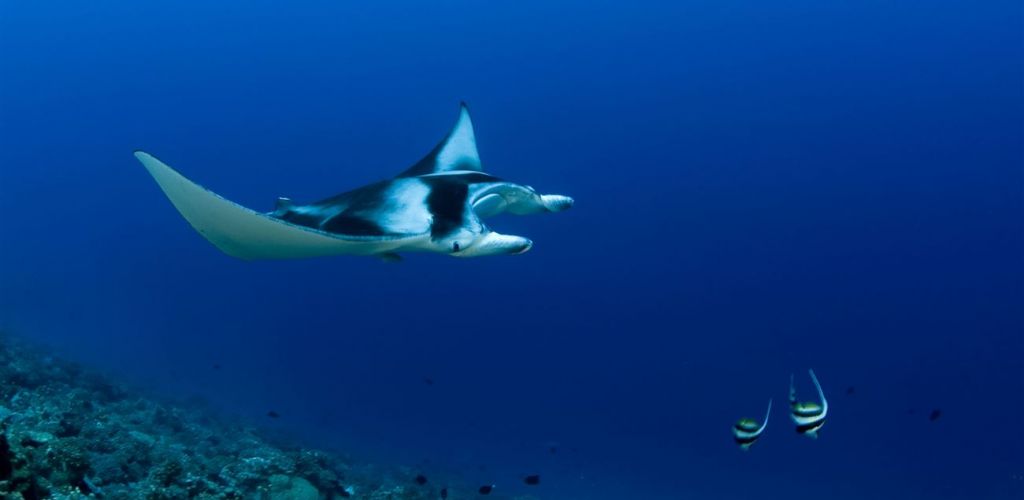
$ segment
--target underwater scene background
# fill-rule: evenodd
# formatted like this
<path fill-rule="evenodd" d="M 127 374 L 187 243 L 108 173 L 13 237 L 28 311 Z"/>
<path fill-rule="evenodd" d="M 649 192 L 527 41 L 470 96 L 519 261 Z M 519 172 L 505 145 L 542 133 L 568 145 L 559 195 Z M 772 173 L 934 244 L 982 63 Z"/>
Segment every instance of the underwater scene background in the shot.
<path fill-rule="evenodd" d="M 406 468 L 408 498 L 436 498 L 436 476 L 495 488 L 493 495 L 567 499 L 782 498 L 1020 498 L 1024 493 L 1024 229 L 1024 43 L 1021 4 L 1015 1 L 374 2 L 75 2 L 0 1 L 0 329 L 191 413 L 215 414 L 304 446 Z M 225 256 L 192 231 L 131 154 L 143 148 L 224 197 L 258 210 L 271 210 L 277 195 L 308 202 L 395 175 L 427 153 L 454 123 L 460 100 L 471 108 L 481 157 L 488 173 L 576 198 L 573 210 L 550 216 L 496 218 L 491 226 L 535 241 L 526 255 L 463 260 L 418 253 L 397 264 L 361 257 L 245 262 Z M 829 400 L 828 420 L 815 441 L 795 433 L 786 402 L 790 373 L 802 398 L 812 398 L 811 367 Z M 729 430 L 739 417 L 762 418 L 769 397 L 775 402 L 768 428 L 747 453 L 737 449 Z M 432 480 L 418 490 L 415 473 Z"/>

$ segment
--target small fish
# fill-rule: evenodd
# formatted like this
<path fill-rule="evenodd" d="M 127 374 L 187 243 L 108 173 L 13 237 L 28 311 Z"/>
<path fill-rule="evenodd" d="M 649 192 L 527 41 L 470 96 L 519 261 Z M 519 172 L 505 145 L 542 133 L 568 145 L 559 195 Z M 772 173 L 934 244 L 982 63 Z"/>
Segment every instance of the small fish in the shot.
<path fill-rule="evenodd" d="M 276 419 L 280 417 L 280 414 L 275 411 L 271 410 L 266 413 L 266 416 L 270 418 Z"/>
<path fill-rule="evenodd" d="M 523 481 L 527 485 L 539 485 L 540 481 L 540 475 L 535 474 L 533 475 L 529 475 L 525 476 Z"/>
<path fill-rule="evenodd" d="M 929 421 L 933 422 L 938 420 L 942 415 L 942 413 L 941 409 L 933 409 L 929 415 Z"/>
<path fill-rule="evenodd" d="M 442 488 L 440 491 L 440 498 L 443 500 L 448 498 L 448 492 L 447 488 Z"/>
<path fill-rule="evenodd" d="M 419 485 L 425 485 L 428 481 L 427 479 L 424 475 L 420 474 L 415 477 L 415 482 Z"/>
<path fill-rule="evenodd" d="M 398 263 L 403 261 L 403 257 L 397 253 L 391 252 L 386 252 L 375 255 L 383 262 L 388 263 Z"/>
<path fill-rule="evenodd" d="M 828 404 L 822 390 L 819 382 L 813 370 L 809 370 L 810 376 L 817 390 L 820 401 L 820 404 L 815 402 L 798 402 L 796 398 L 796 394 L 793 377 L 791 374 L 790 392 L 789 397 L 791 409 L 791 416 L 796 425 L 796 432 L 815 439 L 818 437 L 818 431 L 824 424 L 828 409 Z"/>
<path fill-rule="evenodd" d="M 432 386 L 434 384 L 434 380 L 430 377 L 424 377 L 423 380 L 424 384 Z"/>
<path fill-rule="evenodd" d="M 218 363 L 216 363 L 212 365 L 212 367 L 213 369 L 218 371 L 221 370 L 222 366 Z"/>
<path fill-rule="evenodd" d="M 757 441 L 767 426 L 772 406 L 773 401 L 770 398 L 764 421 L 760 426 L 754 419 L 748 418 L 741 418 L 734 426 L 732 430 L 735 441 L 742 450 L 746 451 Z"/>
<path fill-rule="evenodd" d="M 483 485 L 478 490 L 480 495 L 489 495 L 493 490 L 495 486 L 493 485 Z"/>
<path fill-rule="evenodd" d="M 846 390 L 846 394 L 851 396 L 855 394 L 855 387 L 851 386 L 849 386 Z"/>

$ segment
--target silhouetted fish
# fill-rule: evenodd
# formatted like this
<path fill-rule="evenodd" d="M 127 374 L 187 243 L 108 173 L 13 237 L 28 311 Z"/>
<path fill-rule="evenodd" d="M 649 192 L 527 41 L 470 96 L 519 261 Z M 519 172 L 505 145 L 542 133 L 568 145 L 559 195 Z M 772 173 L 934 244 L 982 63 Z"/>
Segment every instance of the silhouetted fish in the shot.
<path fill-rule="evenodd" d="M 440 498 L 443 500 L 448 498 L 448 492 L 447 488 L 442 488 L 440 491 Z"/>
<path fill-rule="evenodd" d="M 485 485 L 480 487 L 478 491 L 480 495 L 488 495 L 493 491 L 494 485 Z"/>
<path fill-rule="evenodd" d="M 528 485 L 538 485 L 540 482 L 540 476 L 535 474 L 533 475 L 529 475 L 525 477 L 524 478 L 524 483 Z"/>
<path fill-rule="evenodd" d="M 220 364 L 216 363 L 212 365 L 212 367 L 214 370 L 218 370 L 218 372 L 222 368 Z"/>
<path fill-rule="evenodd" d="M 854 395 L 855 393 L 855 387 L 851 386 L 849 386 L 846 390 L 846 394 L 849 395 Z"/>
<path fill-rule="evenodd" d="M 933 422 L 937 420 L 942 416 L 942 412 L 941 409 L 933 409 L 930 414 L 929 417 L 929 421 Z"/>
<path fill-rule="evenodd" d="M 561 446 L 561 443 L 557 441 L 548 441 L 543 444 L 547 449 L 550 454 L 556 454 Z"/>
<path fill-rule="evenodd" d="M 432 385 L 434 384 L 434 380 L 432 378 L 428 377 L 424 377 L 424 379 L 423 380 L 426 385 Z"/>
<path fill-rule="evenodd" d="M 415 477 L 415 482 L 420 485 L 424 485 L 428 482 L 427 478 L 424 475 L 420 474 Z"/>
<path fill-rule="evenodd" d="M 270 418 L 274 418 L 275 419 L 280 417 L 280 414 L 275 411 L 272 410 L 267 412 L 266 416 Z"/>

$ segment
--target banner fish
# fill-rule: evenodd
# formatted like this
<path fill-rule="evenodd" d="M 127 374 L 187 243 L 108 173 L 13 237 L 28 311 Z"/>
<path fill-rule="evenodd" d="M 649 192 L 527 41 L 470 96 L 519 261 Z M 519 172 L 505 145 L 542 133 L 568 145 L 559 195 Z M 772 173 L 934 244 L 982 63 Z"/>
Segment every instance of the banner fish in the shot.
<path fill-rule="evenodd" d="M 813 370 L 809 370 L 810 376 L 817 390 L 820 403 L 814 402 L 799 402 L 796 397 L 796 393 L 793 375 L 791 375 L 789 399 L 791 410 L 791 416 L 796 425 L 796 431 L 799 433 L 815 439 L 818 437 L 818 430 L 824 425 L 828 409 L 828 404 L 823 392 L 820 384 Z"/>
<path fill-rule="evenodd" d="M 759 425 L 754 419 L 748 418 L 742 418 L 737 421 L 732 430 L 735 441 L 742 450 L 746 451 L 757 441 L 767 426 L 772 406 L 772 400 L 770 399 L 763 423 Z"/>

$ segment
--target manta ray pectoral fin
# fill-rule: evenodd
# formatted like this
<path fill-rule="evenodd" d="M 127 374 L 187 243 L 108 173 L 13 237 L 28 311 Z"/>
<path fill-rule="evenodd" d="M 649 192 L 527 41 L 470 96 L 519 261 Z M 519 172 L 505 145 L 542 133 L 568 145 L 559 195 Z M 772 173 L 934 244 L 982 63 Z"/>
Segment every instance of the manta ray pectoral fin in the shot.
<path fill-rule="evenodd" d="M 459 116 L 456 123 L 445 138 L 426 156 L 414 165 L 401 173 L 398 177 L 410 177 L 454 171 L 482 171 L 482 167 L 477 149 L 473 127 L 466 103 L 461 103 Z"/>
<path fill-rule="evenodd" d="M 143 164 L 172 203 L 193 228 L 224 253 L 242 259 L 281 259 L 346 254 L 365 254 L 389 251 L 398 244 L 383 242 L 345 239 L 283 221 L 236 204 L 189 180 L 170 167 L 145 152 L 137 151 L 134 156 Z"/>
<path fill-rule="evenodd" d="M 474 202 L 472 206 L 478 217 L 485 218 L 493 216 L 502 213 L 507 209 L 508 205 L 504 197 L 496 193 L 492 193 L 484 196 Z"/>
<path fill-rule="evenodd" d="M 505 212 L 517 215 L 526 215 L 553 212 L 560 212 L 572 207 L 574 200 L 568 196 L 558 195 L 541 195 L 537 193 L 530 187 L 511 183 L 503 183 L 495 187 L 486 189 L 472 204 L 472 208 L 479 217 L 486 218 Z"/>
<path fill-rule="evenodd" d="M 535 195 L 528 197 L 521 197 L 506 205 L 506 209 L 509 213 L 517 215 L 527 215 L 540 213 L 559 212 L 566 210 L 574 205 L 574 200 L 568 196 L 558 195 Z"/>

